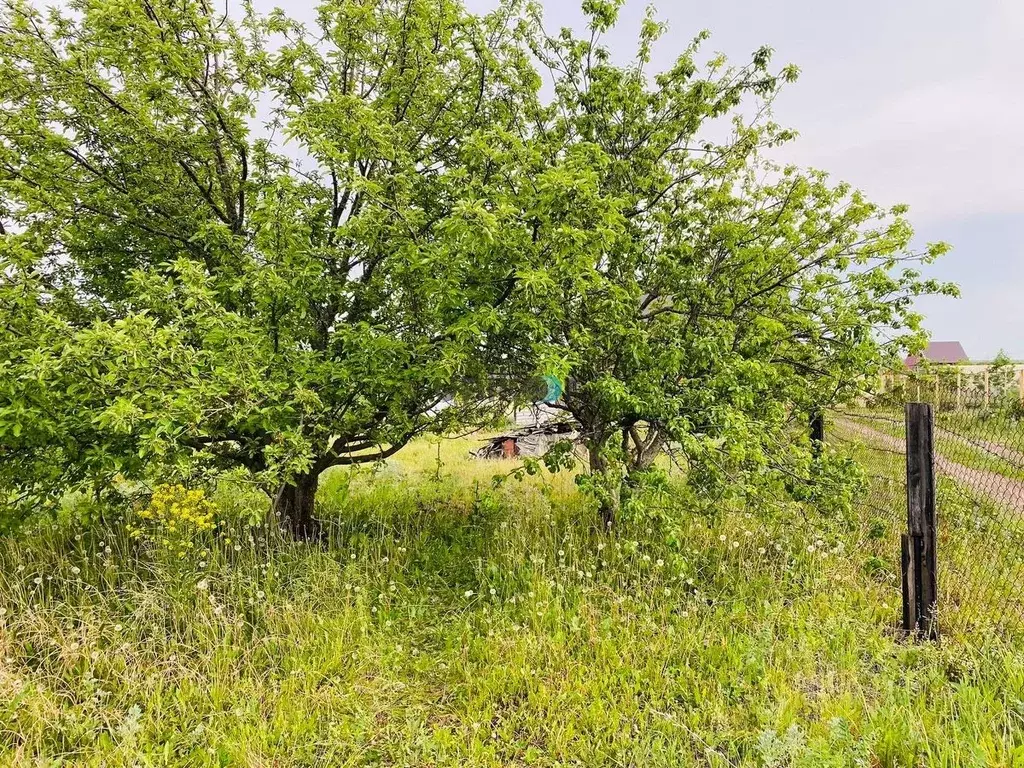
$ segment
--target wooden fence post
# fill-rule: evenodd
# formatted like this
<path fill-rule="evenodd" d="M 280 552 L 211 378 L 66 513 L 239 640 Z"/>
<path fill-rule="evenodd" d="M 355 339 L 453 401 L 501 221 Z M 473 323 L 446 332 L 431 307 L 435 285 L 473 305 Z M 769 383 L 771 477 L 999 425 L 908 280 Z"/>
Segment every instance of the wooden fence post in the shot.
<path fill-rule="evenodd" d="M 1018 373 L 1018 379 L 1019 397 L 1021 402 L 1024 403 L 1024 367 Z"/>
<path fill-rule="evenodd" d="M 901 563 L 903 606 L 903 630 L 909 634 L 915 632 L 918 624 L 916 579 L 910 537 L 906 532 L 901 535 Z"/>
<path fill-rule="evenodd" d="M 956 396 L 956 410 L 962 410 L 962 372 L 958 367 L 957 373 Z M 1024 387 L 1024 383 L 1022 383 L 1022 387 Z M 1024 382 L 1023 378 L 1021 382 Z M 1024 397 L 1024 394 L 1021 395 Z M 1022 393 L 1024 393 L 1023 389 Z"/>
<path fill-rule="evenodd" d="M 904 577 L 903 591 L 904 605 L 904 630 L 929 639 L 938 638 L 938 628 L 935 616 L 937 604 L 936 516 L 933 437 L 933 408 L 927 403 L 907 403 L 905 408 L 908 534 L 903 545 Z"/>

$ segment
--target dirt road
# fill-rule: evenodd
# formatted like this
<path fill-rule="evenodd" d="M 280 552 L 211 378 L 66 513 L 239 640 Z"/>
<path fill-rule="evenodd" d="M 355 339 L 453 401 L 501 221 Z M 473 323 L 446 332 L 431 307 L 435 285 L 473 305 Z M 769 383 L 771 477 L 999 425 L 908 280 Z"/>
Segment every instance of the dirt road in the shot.
<path fill-rule="evenodd" d="M 1020 468 L 1024 468 L 1024 454 L 999 443 L 959 434 L 937 425 L 935 427 L 936 433 L 946 438 L 953 439 L 995 455 Z"/>
<path fill-rule="evenodd" d="M 1024 513 L 1024 482 L 995 473 L 968 467 L 936 454 L 935 463 L 937 472 L 950 478 L 1006 508 Z M 847 419 L 837 418 L 835 423 L 851 433 L 860 437 L 877 446 L 901 453 L 905 453 L 906 447 L 904 440 L 877 430 L 864 424 Z"/>

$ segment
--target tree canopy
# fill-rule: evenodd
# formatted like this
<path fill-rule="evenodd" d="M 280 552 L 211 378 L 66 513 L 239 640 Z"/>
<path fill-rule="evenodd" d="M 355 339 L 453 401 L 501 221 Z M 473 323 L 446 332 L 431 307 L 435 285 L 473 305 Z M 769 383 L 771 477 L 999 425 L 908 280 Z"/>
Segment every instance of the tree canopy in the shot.
<path fill-rule="evenodd" d="M 592 471 L 584 478 L 611 523 L 626 487 L 668 446 L 689 463 L 693 482 L 713 481 L 727 466 L 788 471 L 809 460 L 806 444 L 779 452 L 795 419 L 856 393 L 865 379 L 923 338 L 913 296 L 954 289 L 922 278 L 916 266 L 941 254 L 942 245 L 914 252 L 904 208 L 883 209 L 825 174 L 772 165 L 765 151 L 794 137 L 770 118 L 771 101 L 797 70 L 772 68 L 770 48 L 760 49 L 743 67 L 701 57 L 701 36 L 663 73 L 647 71 L 664 27 L 651 15 L 643 22 L 635 62 L 617 66 L 600 39 L 617 21 L 619 1 L 586 0 L 587 36 L 547 32 L 536 9 L 511 0 L 486 16 L 470 15 L 458 0 L 325 0 L 309 29 L 278 12 L 229 18 L 203 0 L 74 0 L 45 14 L 26 0 L 3 0 L 0 23 L 0 480 L 15 509 L 52 505 L 71 488 L 110 489 L 114 478 L 142 478 L 155 469 L 187 477 L 241 466 L 273 494 L 277 512 L 298 535 L 316 533 L 313 505 L 319 475 L 330 466 L 385 460 L 417 435 L 484 421 L 523 394 L 531 377 L 545 375 L 565 384 L 560 406 L 580 423 Z"/>
<path fill-rule="evenodd" d="M 491 400 L 505 335 L 524 333 L 505 309 L 516 286 L 518 212 L 503 202 L 521 148 L 520 93 L 536 88 L 536 75 L 514 40 L 510 9 L 474 18 L 456 0 L 330 0 L 320 5 L 316 27 L 309 30 L 280 13 L 232 21 L 201 0 L 128 2 L 77 0 L 45 14 L 22 0 L 10 0 L 0 15 L 0 219 L 3 223 L 0 430 L 3 480 L 28 502 L 54 498 L 75 485 L 138 475 L 154 462 L 190 473 L 203 466 L 242 465 L 278 488 L 278 508 L 298 531 L 310 526 L 317 475 L 327 467 L 386 458 L 417 434 L 478 416 Z"/>
<path fill-rule="evenodd" d="M 796 137 L 771 119 L 771 104 L 781 88 L 798 77 L 794 66 L 772 69 L 770 48 L 761 48 L 743 66 L 732 66 L 720 55 L 701 63 L 701 33 L 665 72 L 650 73 L 651 53 L 665 29 L 650 13 L 642 25 L 635 60 L 627 66 L 616 65 L 601 38 L 616 22 L 619 2 L 590 2 L 588 36 L 547 33 L 539 16 L 532 19 L 534 53 L 555 86 L 551 108 L 537 114 L 534 130 L 544 163 L 563 156 L 578 158 L 580 191 L 567 206 L 596 206 L 611 233 L 607 242 L 579 248 L 580 278 L 552 286 L 545 311 L 569 378 L 561 406 L 578 421 L 589 452 L 589 486 L 600 499 L 606 524 L 614 519 L 624 482 L 637 479 L 669 445 L 694 483 L 736 481 L 740 471 L 808 477 L 811 447 L 806 437 L 807 415 L 860 394 L 886 365 L 898 365 L 902 349 L 920 347 L 925 337 L 912 300 L 923 293 L 955 293 L 955 287 L 923 278 L 919 269 L 946 251 L 942 243 L 915 251 L 905 207 L 882 208 L 826 174 L 772 164 L 769 150 Z M 806 438 L 794 444 L 794 423 Z"/>

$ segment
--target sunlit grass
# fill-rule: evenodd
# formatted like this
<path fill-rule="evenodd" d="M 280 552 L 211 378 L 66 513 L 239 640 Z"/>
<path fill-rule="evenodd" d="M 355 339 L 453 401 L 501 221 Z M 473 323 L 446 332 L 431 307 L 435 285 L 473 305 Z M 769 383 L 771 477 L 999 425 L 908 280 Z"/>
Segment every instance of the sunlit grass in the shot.
<path fill-rule="evenodd" d="M 510 471 L 509 463 L 470 460 L 470 441 L 417 442 L 377 473 L 336 471 L 324 483 L 322 513 L 329 518 L 330 544 L 324 548 L 286 542 L 276 530 L 241 525 L 221 535 L 206 557 L 179 561 L 147 552 L 118 529 L 40 528 L 31 538 L 0 543 L 0 754 L 11 765 L 380 765 L 385 766 L 1010 765 L 1021 756 L 1024 680 L 1019 653 L 1000 640 L 981 648 L 955 639 L 938 646 L 909 643 L 898 637 L 899 592 L 878 521 L 818 521 L 797 508 L 749 509 L 736 503 L 711 510 L 679 507 L 623 523 L 613 537 L 595 531 L 593 503 L 578 493 L 571 475 L 541 476 L 492 487 L 492 477 Z M 214 497 L 240 517 L 260 497 L 223 486 Z"/>

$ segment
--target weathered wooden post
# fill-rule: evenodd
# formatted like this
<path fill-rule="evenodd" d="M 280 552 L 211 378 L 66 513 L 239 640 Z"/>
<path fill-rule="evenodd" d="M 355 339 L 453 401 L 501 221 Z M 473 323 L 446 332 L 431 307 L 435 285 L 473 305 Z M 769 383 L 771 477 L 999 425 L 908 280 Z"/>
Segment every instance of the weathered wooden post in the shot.
<path fill-rule="evenodd" d="M 957 370 L 956 397 L 956 408 L 958 411 L 962 409 L 962 371 L 959 367 Z M 1024 386 L 1024 379 L 1022 379 L 1022 386 Z"/>
<path fill-rule="evenodd" d="M 1018 379 L 1019 397 L 1021 402 L 1024 403 L 1024 368 L 1018 371 Z"/>
<path fill-rule="evenodd" d="M 908 403 L 905 408 L 908 533 L 903 539 L 903 598 L 904 630 L 929 639 L 938 638 L 938 626 L 936 621 L 937 597 L 936 519 L 932 406 L 924 403 Z"/>

